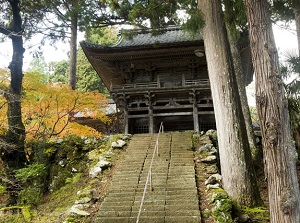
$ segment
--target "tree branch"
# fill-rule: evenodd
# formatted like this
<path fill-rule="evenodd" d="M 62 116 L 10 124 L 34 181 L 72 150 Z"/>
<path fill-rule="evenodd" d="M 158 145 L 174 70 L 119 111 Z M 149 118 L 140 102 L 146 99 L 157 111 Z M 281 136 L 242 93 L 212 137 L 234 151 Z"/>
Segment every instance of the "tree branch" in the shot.
<path fill-rule="evenodd" d="M 3 35 L 9 36 L 10 35 L 12 31 L 2 26 L 0 26 L 0 33 L 5 34 Z"/>

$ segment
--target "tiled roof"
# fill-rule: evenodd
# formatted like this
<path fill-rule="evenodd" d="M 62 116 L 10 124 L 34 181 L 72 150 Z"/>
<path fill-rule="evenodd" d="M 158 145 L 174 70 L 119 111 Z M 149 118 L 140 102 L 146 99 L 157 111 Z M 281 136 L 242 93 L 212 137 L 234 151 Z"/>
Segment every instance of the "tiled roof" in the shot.
<path fill-rule="evenodd" d="M 190 43 L 199 41 L 203 41 L 202 34 L 197 35 L 193 35 L 190 33 L 181 29 L 181 28 L 177 26 L 173 26 L 159 30 L 146 29 L 128 30 L 124 30 L 120 32 L 119 39 L 116 44 L 111 46 L 91 44 L 86 42 L 81 42 L 81 45 L 85 45 L 85 46 L 94 48 L 103 49 L 120 49 L 124 48 L 145 47 L 166 46 L 181 43 Z"/>
<path fill-rule="evenodd" d="M 155 33 L 152 29 L 144 30 L 137 30 L 133 31 L 133 35 L 132 38 L 125 38 L 121 36 L 120 40 L 112 47 L 126 47 L 141 46 L 145 46 L 163 44 L 173 44 L 187 42 L 192 42 L 202 40 L 202 35 L 193 36 L 193 35 L 188 32 L 183 30 L 179 27 L 170 27 L 160 30 L 162 31 L 158 34 L 152 34 Z M 129 32 L 127 31 L 125 30 L 125 32 Z M 160 31 L 159 29 L 158 32 Z"/>

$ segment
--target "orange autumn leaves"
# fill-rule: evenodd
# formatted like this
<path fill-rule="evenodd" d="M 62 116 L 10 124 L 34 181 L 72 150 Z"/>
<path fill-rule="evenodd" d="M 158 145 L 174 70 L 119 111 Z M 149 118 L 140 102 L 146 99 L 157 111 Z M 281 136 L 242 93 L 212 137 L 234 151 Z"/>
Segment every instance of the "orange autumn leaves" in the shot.
<path fill-rule="evenodd" d="M 77 92 L 69 88 L 67 85 L 58 83 L 46 83 L 45 77 L 33 72 L 29 72 L 24 75 L 22 99 L 22 117 L 26 130 L 26 136 L 27 140 L 34 139 L 46 139 L 52 137 L 62 137 L 74 134 L 84 136 L 100 136 L 101 134 L 94 129 L 74 122 L 74 115 L 78 113 L 82 116 L 100 120 L 104 123 L 108 125 L 111 123 L 111 119 L 105 115 L 105 109 L 108 105 L 108 101 L 103 94 L 96 92 L 89 92 L 83 93 Z M 5 132 L 7 128 L 6 105 L 6 100 L 2 95 L 0 98 L 0 134 L 6 133 Z"/>

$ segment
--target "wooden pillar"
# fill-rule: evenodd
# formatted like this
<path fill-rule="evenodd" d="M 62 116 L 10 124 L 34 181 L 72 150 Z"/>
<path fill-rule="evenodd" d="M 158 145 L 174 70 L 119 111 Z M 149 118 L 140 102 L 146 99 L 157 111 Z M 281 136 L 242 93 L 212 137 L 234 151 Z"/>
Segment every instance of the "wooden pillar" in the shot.
<path fill-rule="evenodd" d="M 127 104 L 124 109 L 124 122 L 125 132 L 124 130 L 125 134 L 127 134 L 129 133 L 129 122 L 128 115 L 128 111 Z"/>
<path fill-rule="evenodd" d="M 193 116 L 194 126 L 194 130 L 195 132 L 199 132 L 199 124 L 198 109 L 196 100 L 194 100 L 193 109 Z"/>
<path fill-rule="evenodd" d="M 182 74 L 182 86 L 185 86 L 185 74 Z"/>
<path fill-rule="evenodd" d="M 149 103 L 149 133 L 152 133 L 150 134 L 154 133 L 154 122 L 153 113 L 153 109 L 152 104 L 150 105 Z"/>
<path fill-rule="evenodd" d="M 150 93 L 149 91 L 148 94 L 144 94 L 145 98 L 147 98 L 148 102 L 148 114 L 149 118 L 148 121 L 149 129 L 149 133 L 154 133 L 154 123 L 153 108 L 153 98 L 155 95 Z"/>
<path fill-rule="evenodd" d="M 157 75 L 157 87 L 161 88 L 159 87 L 161 87 L 160 77 L 161 76 Z"/>
<path fill-rule="evenodd" d="M 129 126 L 128 109 L 128 100 L 130 97 L 130 96 L 125 94 L 124 92 L 123 95 L 119 96 L 118 98 L 121 104 L 124 109 L 124 133 L 127 134 L 129 133 Z"/>
<path fill-rule="evenodd" d="M 197 98 L 197 93 L 194 89 L 191 93 L 190 91 L 190 95 L 192 95 L 191 103 L 193 104 L 193 114 L 194 130 L 195 132 L 199 132 L 199 120 L 198 113 Z"/>

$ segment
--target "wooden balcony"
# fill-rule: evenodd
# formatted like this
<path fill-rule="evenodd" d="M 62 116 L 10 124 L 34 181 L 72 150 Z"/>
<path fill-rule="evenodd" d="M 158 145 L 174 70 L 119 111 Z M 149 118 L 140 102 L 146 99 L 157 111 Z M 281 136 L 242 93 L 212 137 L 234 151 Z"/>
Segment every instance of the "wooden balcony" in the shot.
<path fill-rule="evenodd" d="M 201 88 L 210 89 L 210 84 L 208 79 L 199 79 L 197 80 L 182 80 L 180 83 L 176 82 L 164 82 L 160 81 L 154 82 L 136 83 L 119 85 L 115 85 L 111 84 L 110 89 L 111 92 L 121 92 L 119 91 L 125 92 L 129 91 L 150 90 L 157 90 L 161 89 L 165 90 L 172 89 L 193 88 L 195 87 L 197 88 Z"/>

